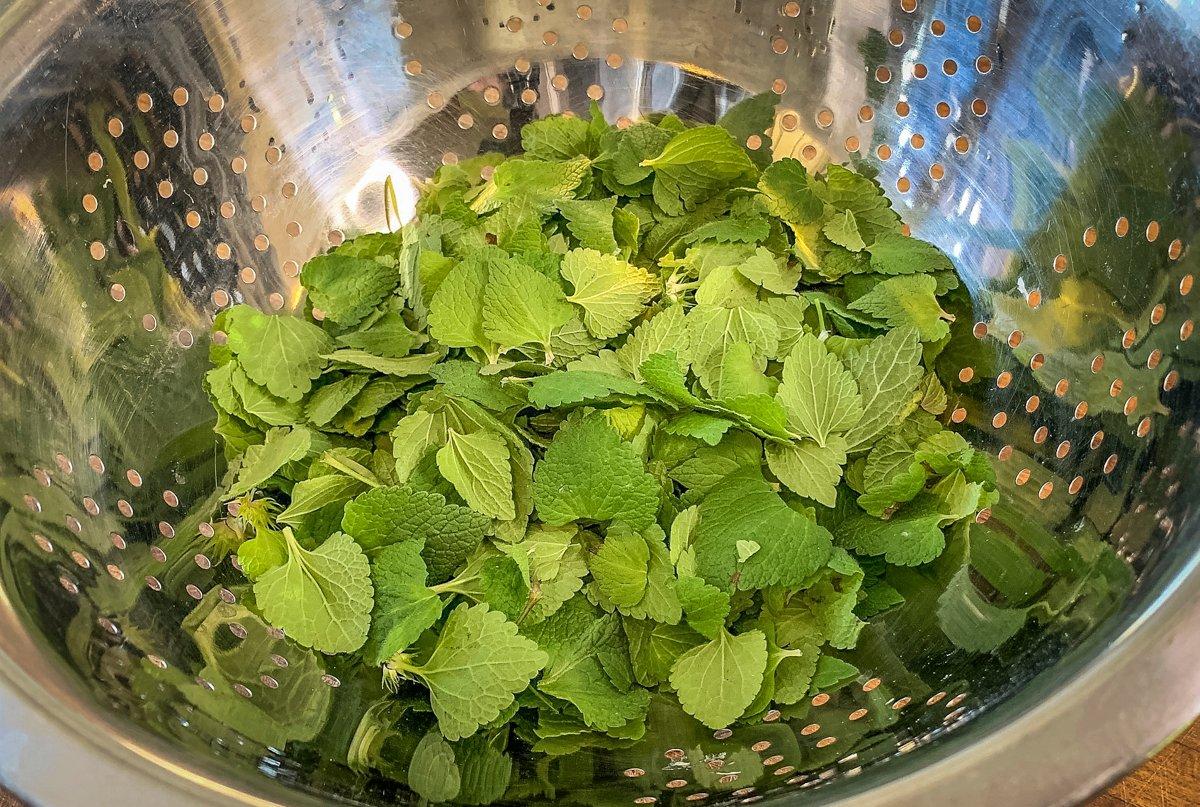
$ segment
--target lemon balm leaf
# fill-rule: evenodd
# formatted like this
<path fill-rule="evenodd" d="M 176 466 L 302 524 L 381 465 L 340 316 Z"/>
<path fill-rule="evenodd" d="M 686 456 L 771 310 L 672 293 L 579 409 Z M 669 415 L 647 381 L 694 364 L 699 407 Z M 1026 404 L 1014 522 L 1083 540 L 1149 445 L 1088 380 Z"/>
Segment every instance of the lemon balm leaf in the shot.
<path fill-rule="evenodd" d="M 483 604 L 470 606 L 464 603 L 450 612 L 428 661 L 418 666 L 399 666 L 400 670 L 418 676 L 429 689 L 433 709 L 443 736 L 451 741 L 472 736 L 478 729 L 496 718 L 547 664 L 548 656 L 531 640 L 518 634 L 517 627 L 500 613 Z"/>
<path fill-rule="evenodd" d="M 337 533 L 311 552 L 300 546 L 288 528 L 284 533 L 288 558 L 285 563 L 261 575 L 254 584 L 256 603 L 269 623 L 283 629 L 292 640 L 325 653 L 346 653 L 358 650 L 366 641 L 373 601 L 373 592 L 368 561 L 361 547 L 348 535 Z"/>
<path fill-rule="evenodd" d="M 513 478 L 507 445 L 503 437 L 483 431 L 462 435 L 450 429 L 447 444 L 437 451 L 437 462 L 439 470 L 473 509 L 499 520 L 510 520 L 516 517 L 513 493 Z"/>

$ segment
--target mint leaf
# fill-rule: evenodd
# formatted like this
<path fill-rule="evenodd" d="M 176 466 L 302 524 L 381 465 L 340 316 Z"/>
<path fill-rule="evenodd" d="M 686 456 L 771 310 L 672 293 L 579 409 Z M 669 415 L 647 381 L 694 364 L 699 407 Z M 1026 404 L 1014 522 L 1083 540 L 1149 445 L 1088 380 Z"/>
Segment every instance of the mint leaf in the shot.
<path fill-rule="evenodd" d="M 859 229 L 857 220 L 852 210 L 845 210 L 834 215 L 822 228 L 823 234 L 832 242 L 852 252 L 861 252 L 865 247 L 865 243 Z"/>
<path fill-rule="evenodd" d="M 494 352 L 495 348 L 484 332 L 482 306 L 483 296 L 488 278 L 488 268 L 482 261 L 464 261 L 452 270 L 444 279 L 430 301 L 428 322 L 431 335 L 444 345 L 451 347 L 479 347 Z"/>
<path fill-rule="evenodd" d="M 736 636 L 722 629 L 717 638 L 686 652 L 675 661 L 671 669 L 670 681 L 684 709 L 710 728 L 717 729 L 726 727 L 742 715 L 760 689 L 766 669 L 767 657 L 766 639 L 761 631 L 752 630 Z"/>
<path fill-rule="evenodd" d="M 776 294 L 787 295 L 795 294 L 801 275 L 800 268 L 789 266 L 786 259 L 777 257 L 769 250 L 760 246 L 753 255 L 737 267 L 738 272 L 752 282 Z"/>
<path fill-rule="evenodd" d="M 480 365 L 470 361 L 447 360 L 438 364 L 431 369 L 430 373 L 450 394 L 473 401 L 483 407 L 496 412 L 503 412 L 522 405 L 525 401 L 519 388 L 501 383 L 501 379 L 494 376 L 485 376 L 480 373 Z"/>
<path fill-rule="evenodd" d="M 294 317 L 265 315 L 247 305 L 238 305 L 225 312 L 229 348 L 235 354 L 250 380 L 265 387 L 274 395 L 287 401 L 298 402 L 311 388 L 311 381 L 318 377 L 325 364 L 323 356 L 331 348 L 331 339 L 314 325 Z"/>
<path fill-rule="evenodd" d="M 676 588 L 686 617 L 687 624 L 708 639 L 717 639 L 725 627 L 725 623 L 730 611 L 730 597 L 727 593 L 695 577 L 682 577 L 678 580 Z"/>
<path fill-rule="evenodd" d="M 300 481 L 293 488 L 289 505 L 275 518 L 278 523 L 296 526 L 308 515 L 330 505 L 346 502 L 366 490 L 368 486 L 360 480 L 340 473 L 323 475 Z"/>
<path fill-rule="evenodd" d="M 576 240 L 580 247 L 597 251 L 606 255 L 612 255 L 618 251 L 615 215 L 617 198 L 601 200 L 565 200 L 558 203 L 558 211 L 566 221 L 567 229 Z"/>
<path fill-rule="evenodd" d="M 257 533 L 255 537 L 244 542 L 238 548 L 237 557 L 238 563 L 246 577 L 253 582 L 266 573 L 285 564 L 288 559 L 288 546 L 282 534 L 263 530 Z"/>
<path fill-rule="evenodd" d="M 546 451 L 545 457 L 536 467 L 534 478 L 534 501 L 538 515 L 546 524 L 559 525 L 579 519 L 594 521 L 620 520 L 639 530 L 653 524 L 658 506 L 658 487 L 654 479 L 645 472 L 642 461 L 617 433 L 601 419 L 591 418 L 580 423 L 563 425 Z"/>
<path fill-rule="evenodd" d="M 336 366 L 347 366 L 351 368 L 366 368 L 386 375 L 398 377 L 416 376 L 427 374 L 442 356 L 438 353 L 416 354 L 398 358 L 377 356 L 353 349 L 341 349 L 323 357 Z"/>
<path fill-rule="evenodd" d="M 661 311 L 637 327 L 620 348 L 616 352 L 616 359 L 620 367 L 627 373 L 635 378 L 640 378 L 640 368 L 649 357 L 655 354 L 672 352 L 679 356 L 687 355 L 689 341 L 687 328 L 685 322 L 685 310 L 683 305 L 673 305 Z"/>
<path fill-rule="evenodd" d="M 298 545 L 289 528 L 283 531 L 288 559 L 284 564 L 261 575 L 254 584 L 256 604 L 268 622 L 285 630 L 289 637 L 301 645 L 326 653 L 354 652 L 366 641 L 373 601 L 369 564 L 361 548 L 348 535 L 337 533 L 312 552 Z"/>
<path fill-rule="evenodd" d="M 437 453 L 438 469 L 473 509 L 499 520 L 510 520 L 516 517 L 513 476 L 506 441 L 500 436 L 483 431 L 461 435 L 452 429 L 448 433 L 448 442 Z"/>
<path fill-rule="evenodd" d="M 482 726 L 492 721 L 513 702 L 515 694 L 523 690 L 548 662 L 548 657 L 533 641 L 518 635 L 516 626 L 485 605 L 460 604 L 447 618 L 433 651 L 424 664 L 413 666 L 391 662 L 397 671 L 418 676 L 430 690 L 431 703 L 443 736 L 450 740 L 458 740 L 472 735 Z"/>
<path fill-rule="evenodd" d="M 650 554 L 646 540 L 639 533 L 629 530 L 610 530 L 599 550 L 590 558 L 589 568 L 597 585 L 607 598 L 618 607 L 628 608 L 637 605 L 643 598 L 647 589 Z"/>
<path fill-rule="evenodd" d="M 589 155 L 589 127 L 587 121 L 574 117 L 555 116 L 526 123 L 521 129 L 521 144 L 526 157 L 546 161 L 564 161 L 577 157 Z"/>
<path fill-rule="evenodd" d="M 701 412 L 688 412 L 666 423 L 661 427 L 666 433 L 694 438 L 711 446 L 717 446 L 728 430 L 735 425 L 731 420 L 721 417 Z"/>
<path fill-rule="evenodd" d="M 364 375 L 351 375 L 326 385 L 314 391 L 306 404 L 305 413 L 309 422 L 318 427 L 326 426 L 369 382 L 370 378 Z"/>
<path fill-rule="evenodd" d="M 567 299 L 582 309 L 585 325 L 594 336 L 605 339 L 617 336 L 628 330 L 630 321 L 642 311 L 646 304 L 659 289 L 658 281 L 646 271 L 614 256 L 602 254 L 594 249 L 575 249 L 564 255 L 561 270 L 562 276 L 572 284 L 574 291 Z"/>
<path fill-rule="evenodd" d="M 899 514 L 885 522 L 865 514 L 853 516 L 843 521 L 836 529 L 836 538 L 838 545 L 864 555 L 882 555 L 888 563 L 905 566 L 913 566 L 929 562 L 937 558 L 945 547 L 945 538 L 940 527 L 941 516 L 936 513 L 909 515 Z"/>

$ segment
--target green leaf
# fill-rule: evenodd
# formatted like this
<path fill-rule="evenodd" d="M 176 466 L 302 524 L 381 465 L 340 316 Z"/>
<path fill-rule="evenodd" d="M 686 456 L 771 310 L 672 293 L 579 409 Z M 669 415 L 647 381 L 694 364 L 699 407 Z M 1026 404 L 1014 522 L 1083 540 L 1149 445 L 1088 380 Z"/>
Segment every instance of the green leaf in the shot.
<path fill-rule="evenodd" d="M 373 601 L 369 564 L 361 548 L 350 536 L 338 532 L 313 551 L 303 549 L 291 535 L 290 529 L 284 529 L 288 558 L 286 563 L 261 575 L 254 584 L 255 602 L 269 623 L 282 629 L 298 644 L 326 653 L 354 652 L 366 641 Z"/>
<path fill-rule="evenodd" d="M 761 631 L 752 630 L 736 636 L 722 629 L 717 638 L 686 652 L 677 659 L 671 669 L 670 681 L 684 709 L 710 728 L 717 729 L 724 728 L 742 716 L 761 687 L 767 664 L 766 638 Z"/>
<path fill-rule="evenodd" d="M 408 648 L 441 617 L 443 605 L 437 595 L 426 586 L 427 569 L 421 554 L 423 547 L 421 541 L 410 541 L 389 546 L 380 551 L 371 564 L 371 575 L 375 596 L 368 639 L 363 651 L 365 661 L 371 665 L 380 665 L 395 654 Z"/>
<path fill-rule="evenodd" d="M 621 368 L 635 378 L 640 378 L 640 368 L 645 361 L 654 354 L 674 352 L 678 357 L 688 354 L 688 333 L 685 321 L 685 310 L 683 305 L 673 305 L 661 311 L 637 327 L 621 347 L 616 350 L 616 358 Z"/>
<path fill-rule="evenodd" d="M 479 347 L 490 353 L 494 353 L 496 349 L 493 341 L 485 334 L 483 318 L 484 289 L 487 285 L 489 274 L 489 264 L 482 260 L 468 260 L 460 263 L 447 275 L 430 301 L 428 319 L 429 333 L 439 342 L 449 347 Z"/>
<path fill-rule="evenodd" d="M 598 551 L 589 559 L 589 568 L 597 585 L 607 598 L 619 607 L 629 608 L 635 606 L 642 600 L 647 588 L 650 554 L 646 540 L 639 533 L 629 530 L 611 530 Z"/>
<path fill-rule="evenodd" d="M 615 234 L 615 211 L 618 200 L 614 197 L 602 200 L 564 200 L 558 204 L 558 210 L 566 221 L 567 229 L 578 242 L 580 247 L 597 251 L 606 255 L 612 255 L 619 250 Z"/>
<path fill-rule="evenodd" d="M 684 131 L 674 136 L 657 157 L 643 161 L 642 165 L 654 168 L 654 200 L 667 214 L 678 216 L 706 201 L 719 191 L 732 186 L 739 180 L 756 173 L 756 169 L 743 148 L 720 126 L 699 126 Z"/>
<path fill-rule="evenodd" d="M 637 397 L 645 393 L 644 388 L 631 379 L 591 370 L 570 369 L 537 377 L 528 386 L 528 399 L 531 404 L 542 409 L 548 409 L 606 399 L 615 396 Z"/>
<path fill-rule="evenodd" d="M 773 358 L 783 359 L 791 352 L 799 338 L 806 330 L 804 319 L 810 302 L 805 298 L 797 296 L 783 298 L 773 297 L 759 303 L 757 308 L 775 321 L 779 334 L 778 350 Z"/>
<path fill-rule="evenodd" d="M 528 158 L 549 161 L 563 161 L 582 156 L 589 156 L 589 127 L 587 122 L 578 117 L 553 116 L 532 121 L 524 125 L 521 129 L 522 148 Z"/>
<path fill-rule="evenodd" d="M 246 577 L 253 582 L 266 573 L 286 563 L 288 559 L 288 547 L 282 534 L 263 530 L 259 532 L 255 537 L 244 542 L 238 548 L 237 557 L 238 563 Z"/>
<path fill-rule="evenodd" d="M 508 349 L 531 345 L 542 345 L 551 359 L 550 345 L 551 332 L 570 321 L 573 314 L 571 306 L 566 302 L 561 289 L 538 271 L 515 259 L 502 262 L 492 268 L 483 295 L 483 330 L 488 339 Z"/>
<path fill-rule="evenodd" d="M 582 597 L 576 597 L 543 622 L 525 631 L 549 657 L 545 672 L 536 687 L 545 694 L 567 701 L 577 708 L 588 726 L 600 730 L 616 729 L 632 720 L 644 719 L 649 702 L 649 692 L 640 689 L 623 691 L 616 687 L 603 668 L 600 658 L 604 636 L 616 628 L 616 617 L 604 615 Z"/>
<path fill-rule="evenodd" d="M 764 393 L 752 393 L 730 398 L 722 399 L 721 404 L 725 409 L 740 416 L 751 428 L 770 436 L 783 439 L 791 437 L 787 427 L 787 413 L 777 400 Z"/>
<path fill-rule="evenodd" d="M 452 395 L 468 399 L 492 411 L 503 412 L 522 405 L 525 401 L 520 388 L 503 384 L 500 378 L 493 376 L 485 376 L 480 373 L 480 365 L 470 361 L 451 361 L 441 362 L 431 369 L 430 374 Z"/>
<path fill-rule="evenodd" d="M 654 687 L 668 680 L 672 666 L 680 655 L 703 641 L 703 637 L 685 624 L 666 625 L 644 620 L 627 618 L 622 621 L 629 641 L 631 663 L 635 679 L 641 686 Z"/>
<path fill-rule="evenodd" d="M 862 417 L 862 400 L 853 377 L 817 336 L 806 334 L 799 338 L 791 353 L 784 362 L 783 379 L 776 397 L 787 412 L 790 426 L 798 435 L 810 438 L 823 446 L 832 434 L 845 431 L 856 425 Z"/>
<path fill-rule="evenodd" d="M 750 136 L 757 135 L 763 143 L 757 150 L 747 150 L 751 158 L 761 169 L 770 165 L 771 155 L 771 138 L 769 132 L 774 127 L 776 110 L 779 98 L 774 92 L 765 92 L 744 99 L 733 106 L 718 120 L 718 125 L 730 132 L 735 140 L 744 144 Z"/>
<path fill-rule="evenodd" d="M 816 221 L 823 214 L 824 204 L 813 188 L 814 181 L 800 161 L 789 157 L 776 161 L 763 171 L 758 183 L 758 188 L 767 202 L 767 207 L 771 214 L 789 223 L 801 225 Z"/>
<path fill-rule="evenodd" d="M 783 444 L 771 443 L 766 446 L 766 459 L 771 472 L 786 486 L 799 496 L 812 499 L 828 507 L 834 507 L 837 499 L 837 484 L 841 480 L 846 459 L 847 440 L 838 435 L 832 435 L 823 446 L 806 439 Z"/>
<path fill-rule="evenodd" d="M 483 431 L 461 435 L 452 429 L 448 433 L 448 443 L 436 452 L 438 469 L 474 510 L 503 521 L 515 518 L 513 478 L 507 443 L 502 437 Z"/>
<path fill-rule="evenodd" d="M 306 404 L 305 414 L 309 422 L 318 427 L 324 427 L 345 407 L 358 395 L 371 379 L 365 375 L 351 375 L 321 387 L 313 392 Z"/>
<path fill-rule="evenodd" d="M 298 482 L 292 489 L 290 502 L 283 512 L 276 517 L 278 523 L 296 526 L 303 521 L 304 517 L 327 506 L 345 502 L 366 490 L 367 485 L 358 479 L 339 473 L 318 476 Z"/>
<path fill-rule="evenodd" d="M 744 471 L 722 480 L 699 505 L 700 520 L 693 537 L 697 572 L 705 581 L 723 590 L 748 590 L 774 585 L 799 586 L 826 563 L 832 551 L 832 538 L 829 532 L 809 517 L 790 508 L 774 490 L 754 472 Z M 737 544 L 738 540 L 752 540 L 762 547 L 745 563 L 738 563 Z"/>
<path fill-rule="evenodd" d="M 423 336 L 410 330 L 402 315 L 394 311 L 389 311 L 360 330 L 343 334 L 336 338 L 337 346 L 360 350 L 374 355 L 398 358 L 408 354 L 411 350 L 426 341 Z M 447 268 L 453 263 L 448 260 Z"/>
<path fill-rule="evenodd" d="M 687 314 L 686 323 L 688 329 L 692 364 L 701 373 L 714 372 L 723 363 L 732 345 L 743 343 L 750 346 L 752 355 L 759 370 L 765 369 L 767 359 L 776 355 L 780 336 L 775 320 L 756 306 L 740 306 L 732 308 L 710 305 L 697 305 Z"/>
<path fill-rule="evenodd" d="M 722 417 L 701 412 L 688 412 L 666 423 L 661 427 L 666 433 L 698 439 L 710 446 L 716 446 L 730 428 L 734 425 L 732 421 Z"/>
<path fill-rule="evenodd" d="M 936 513 L 911 515 L 899 514 L 885 522 L 866 514 L 856 515 L 844 520 L 836 529 L 836 538 L 838 545 L 864 555 L 882 555 L 888 563 L 905 566 L 919 565 L 931 561 L 939 556 L 945 547 L 945 538 L 940 527 L 941 516 Z"/>
<path fill-rule="evenodd" d="M 923 342 L 934 342 L 949 336 L 949 323 L 955 318 L 941 308 L 935 296 L 937 284 L 935 278 L 929 275 L 908 275 L 890 278 L 878 284 L 869 292 L 850 303 L 850 308 L 883 320 L 892 328 L 911 326 L 916 328 Z"/>
<path fill-rule="evenodd" d="M 631 320 L 640 313 L 659 288 L 658 282 L 650 273 L 615 256 L 602 254 L 594 249 L 577 249 L 569 252 L 563 258 L 561 273 L 573 286 L 574 291 L 567 299 L 582 309 L 584 322 L 590 332 L 598 338 L 607 339 L 617 336 L 628 330 Z"/>
<path fill-rule="evenodd" d="M 408 766 L 408 784 L 417 795 L 431 803 L 448 802 L 458 797 L 461 787 L 461 774 L 455 758 L 453 749 L 437 731 L 430 731 L 418 742 Z"/>
<path fill-rule="evenodd" d="M 857 220 L 852 210 L 844 210 L 834 215 L 822 228 L 823 234 L 832 242 L 852 252 L 861 252 L 865 247 L 865 243 L 859 229 Z"/>
<path fill-rule="evenodd" d="M 311 381 L 318 377 L 325 364 L 324 356 L 331 347 L 331 340 L 319 327 L 294 317 L 265 315 L 247 305 L 237 305 L 224 313 L 229 345 L 250 380 L 265 387 L 274 395 L 287 401 L 298 402 L 311 388 Z"/>
<path fill-rule="evenodd" d="M 357 324 L 400 284 L 400 276 L 395 265 L 387 265 L 373 260 L 338 254 L 329 254 L 312 258 L 304 265 L 301 279 L 313 306 L 322 310 L 326 319 L 344 327 L 351 327 Z"/>
<path fill-rule="evenodd" d="M 639 372 L 647 386 L 651 387 L 666 399 L 682 406 L 699 406 L 702 402 L 686 386 L 686 367 L 682 365 L 674 352 L 650 355 L 640 366 Z"/>
<path fill-rule="evenodd" d="M 513 759 L 505 752 L 503 743 L 507 741 L 507 732 L 501 732 L 498 743 L 480 735 L 455 744 L 455 754 L 461 774 L 461 787 L 456 801 L 461 804 L 472 805 L 487 805 L 500 800 L 509 786 L 513 771 Z"/>
<path fill-rule="evenodd" d="M 585 157 L 578 157 L 562 162 L 545 162 L 538 160 L 522 158 L 510 158 L 496 166 L 492 178 L 485 183 L 470 204 L 472 210 L 481 214 L 495 210 L 506 203 L 516 203 L 539 209 L 547 209 L 562 200 L 570 197 L 572 193 L 591 172 L 592 161 Z"/>
<path fill-rule="evenodd" d="M 341 528 L 369 553 L 394 544 L 412 542 L 419 543 L 431 578 L 436 581 L 450 576 L 480 544 L 491 526 L 491 521 L 484 515 L 466 507 L 448 503 L 441 495 L 400 486 L 374 489 L 362 494 L 346 505 Z"/>
<path fill-rule="evenodd" d="M 239 470 L 237 480 L 227 493 L 230 498 L 240 496 L 256 488 L 260 487 L 288 463 L 302 458 L 307 455 L 312 441 L 312 432 L 303 427 L 297 427 L 289 430 L 281 428 L 272 429 L 267 433 L 265 443 L 260 446 L 252 446 L 246 450 L 243 459 L 243 464 Z"/>
<path fill-rule="evenodd" d="M 711 640 L 719 638 L 719 634 L 724 630 L 726 620 L 730 611 L 730 597 L 727 593 L 695 577 L 680 577 L 676 587 L 688 625 L 706 638 Z"/>
<path fill-rule="evenodd" d="M 895 329 L 871 341 L 866 347 L 851 354 L 848 364 L 862 398 L 862 418 L 845 434 L 850 451 L 856 451 L 873 444 L 893 426 L 904 413 L 904 407 L 911 399 L 922 377 L 920 340 L 917 331 L 912 328 L 904 327 Z"/>
<path fill-rule="evenodd" d="M 322 357 L 337 365 L 365 368 L 386 375 L 399 377 L 426 375 L 443 356 L 439 353 L 416 354 L 398 358 L 377 356 L 353 349 L 341 349 Z"/>
<path fill-rule="evenodd" d="M 772 252 L 764 247 L 759 247 L 751 257 L 737 267 L 738 272 L 752 282 L 776 294 L 787 295 L 795 294 L 801 273 L 798 266 L 789 266 L 786 259 L 776 257 Z"/>
<path fill-rule="evenodd" d="M 598 602 L 609 611 L 615 606 L 623 615 L 669 624 L 678 623 L 682 614 L 680 601 L 675 589 L 676 579 L 662 530 L 655 525 L 643 535 L 633 534 L 641 540 L 648 550 L 648 557 L 644 575 L 645 583 L 643 595 L 635 602 L 624 604 L 614 602 L 607 595 L 605 585 L 599 585 Z M 601 568 L 601 576 L 607 586 L 629 595 L 634 584 L 625 577 L 632 573 L 637 575 L 636 580 L 640 583 L 643 574 L 631 571 L 631 563 L 636 558 L 622 557 L 619 564 L 611 556 Z M 607 540 L 620 540 L 623 547 L 630 547 L 633 539 L 626 536 L 633 531 L 627 525 L 617 523 L 609 527 Z M 593 577 L 597 573 L 593 565 Z"/>
<path fill-rule="evenodd" d="M 870 271 L 888 275 L 901 275 L 919 273 L 931 273 L 939 271 L 953 271 L 954 267 L 950 259 L 938 248 L 927 242 L 895 232 L 884 232 L 867 248 L 870 255 Z"/>
<path fill-rule="evenodd" d="M 423 665 L 400 668 L 421 678 L 430 691 L 431 703 L 443 736 L 450 740 L 458 740 L 472 735 L 482 726 L 492 721 L 513 702 L 515 694 L 523 690 L 548 662 L 548 656 L 532 641 L 518 634 L 516 626 L 485 605 L 460 604 L 447 618 L 430 658 Z"/>
<path fill-rule="evenodd" d="M 534 499 L 538 515 L 546 524 L 561 525 L 579 519 L 595 521 L 620 520 L 637 529 L 644 529 L 654 522 L 659 500 L 658 486 L 653 477 L 646 473 L 642 462 L 631 447 L 603 419 L 591 418 L 580 423 L 563 425 L 546 451 L 545 457 L 536 467 L 534 478 Z"/>
<path fill-rule="evenodd" d="M 838 658 L 827 653 L 823 653 L 819 658 L 816 669 L 811 680 L 809 694 L 823 691 L 828 693 L 856 680 L 860 673 L 858 668 Z"/>

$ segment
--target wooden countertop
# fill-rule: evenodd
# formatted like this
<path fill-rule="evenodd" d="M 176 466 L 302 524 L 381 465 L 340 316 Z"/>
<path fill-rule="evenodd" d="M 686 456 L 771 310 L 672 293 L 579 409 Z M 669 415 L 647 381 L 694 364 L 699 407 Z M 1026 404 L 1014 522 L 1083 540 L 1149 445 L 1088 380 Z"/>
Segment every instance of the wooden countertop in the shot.
<path fill-rule="evenodd" d="M 1200 803 L 1200 720 L 1173 743 L 1145 764 L 1089 803 L 1088 807 L 1192 807 Z"/>

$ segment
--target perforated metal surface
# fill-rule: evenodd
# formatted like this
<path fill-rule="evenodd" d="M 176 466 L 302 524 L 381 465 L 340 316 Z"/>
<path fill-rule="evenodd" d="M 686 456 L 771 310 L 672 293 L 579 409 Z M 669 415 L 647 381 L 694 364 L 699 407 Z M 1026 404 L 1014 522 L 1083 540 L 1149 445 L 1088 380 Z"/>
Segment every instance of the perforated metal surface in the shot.
<path fill-rule="evenodd" d="M 1028 548 L 1055 542 L 1117 548 L 1130 579 L 1028 628 L 996 657 L 952 652 L 902 618 L 873 625 L 866 638 L 895 648 L 895 664 L 813 700 L 809 718 L 692 737 L 655 736 L 635 753 L 603 756 L 598 782 L 556 797 L 617 804 L 722 801 L 821 789 L 835 779 L 861 777 L 849 790 L 883 785 L 897 768 L 893 758 L 938 741 L 1033 681 L 1048 698 L 1069 675 L 1054 671 L 1065 655 L 1100 653 L 1087 639 L 1104 617 L 1113 631 L 1151 607 L 1188 553 L 1196 446 L 1194 300 L 1196 206 L 1196 9 L 1171 3 L 793 2 L 446 2 L 85 2 L 11 3 L 0 17 L 3 149 L 0 155 L 0 462 L 4 595 L 38 652 L 15 666 L 76 682 L 89 709 L 108 716 L 111 747 L 146 743 L 250 794 L 274 779 L 295 790 L 374 803 L 404 797 L 393 785 L 306 749 L 317 735 L 348 734 L 378 693 L 334 660 L 312 655 L 274 634 L 240 602 L 246 591 L 212 522 L 221 463 L 200 381 L 212 317 L 237 301 L 286 312 L 302 305 L 298 271 L 307 259 L 357 233 L 385 228 L 382 181 L 393 177 L 407 216 L 416 200 L 410 181 L 482 150 L 517 151 L 523 122 L 597 102 L 619 126 L 658 109 L 709 122 L 746 94 L 772 90 L 780 98 L 775 127 L 750 144 L 816 167 L 860 158 L 872 164 L 911 229 L 952 254 L 975 303 L 973 352 L 952 357 L 951 419 L 994 457 L 1005 502 L 979 522 Z M 196 648 L 199 630 L 239 657 L 237 678 Z M 862 719 L 881 703 L 894 714 L 886 721 Z"/>

